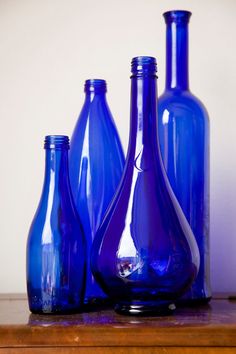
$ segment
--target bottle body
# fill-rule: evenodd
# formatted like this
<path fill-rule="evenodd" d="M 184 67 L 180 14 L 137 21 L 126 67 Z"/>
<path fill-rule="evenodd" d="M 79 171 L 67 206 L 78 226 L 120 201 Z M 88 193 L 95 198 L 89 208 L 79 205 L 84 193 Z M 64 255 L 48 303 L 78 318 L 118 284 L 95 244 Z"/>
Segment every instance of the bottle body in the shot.
<path fill-rule="evenodd" d="M 114 195 L 120 181 L 123 170 L 124 160 L 124 156 L 120 141 L 111 113 L 107 104 L 105 95 L 106 91 L 106 82 L 103 80 L 87 80 L 85 84 L 85 102 L 74 130 L 71 142 L 71 147 L 69 157 L 70 176 L 72 191 L 76 206 L 80 213 L 81 220 L 84 228 L 88 246 L 88 267 L 86 284 L 85 303 L 92 303 L 102 301 L 106 296 L 93 277 L 90 268 L 90 251 L 95 234 L 101 222 L 107 208 Z"/>
<path fill-rule="evenodd" d="M 156 79 L 155 75 L 156 65 L 155 59 L 150 57 L 139 57 L 133 59 L 131 83 L 131 120 L 129 146 L 124 173 L 117 193 L 98 231 L 94 241 L 91 260 L 93 273 L 105 291 L 115 302 L 117 311 L 130 314 L 140 314 L 148 312 L 165 313 L 173 309 L 173 301 L 190 286 L 197 273 L 199 264 L 199 253 L 192 232 L 171 189 L 162 164 L 157 138 L 156 91 Z"/>
<path fill-rule="evenodd" d="M 85 286 L 86 266 L 86 244 L 84 235 L 78 215 L 73 201 L 69 183 L 68 166 L 68 138 L 63 136 L 48 136 L 45 140 L 46 157 L 45 180 L 41 199 L 30 229 L 27 244 L 27 286 L 29 306 L 30 310 L 35 313 L 64 313 L 73 312 L 81 310 L 83 302 Z"/>
<path fill-rule="evenodd" d="M 189 91 L 188 80 L 188 36 L 187 27 L 189 18 L 191 14 L 185 11 L 172 11 L 164 14 L 167 26 L 166 89 L 159 99 L 158 106 L 159 123 L 158 128 L 161 152 L 164 166 L 166 171 L 172 188 L 191 227 L 199 248 L 200 256 L 200 266 L 198 275 L 191 288 L 182 298 L 183 302 L 189 303 L 209 301 L 211 297 L 209 261 L 209 120 L 207 112 L 202 103 Z"/>

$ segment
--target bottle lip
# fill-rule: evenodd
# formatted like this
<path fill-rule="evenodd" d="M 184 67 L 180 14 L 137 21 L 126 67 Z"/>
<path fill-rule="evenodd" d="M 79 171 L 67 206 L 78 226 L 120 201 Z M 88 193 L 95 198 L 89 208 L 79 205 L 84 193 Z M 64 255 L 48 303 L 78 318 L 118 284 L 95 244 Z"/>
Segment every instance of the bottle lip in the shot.
<path fill-rule="evenodd" d="M 164 18 L 166 23 L 173 23 L 171 22 L 180 23 L 188 23 L 190 18 L 192 14 L 190 11 L 184 10 L 169 10 L 171 11 L 164 12 L 163 15 Z"/>
<path fill-rule="evenodd" d="M 87 92 L 106 92 L 107 90 L 107 85 L 106 80 L 102 79 L 87 79 L 85 82 L 84 87 L 84 91 Z"/>
<path fill-rule="evenodd" d="M 46 137 L 45 135 L 44 145 L 44 149 L 57 149 L 59 150 L 66 149 L 68 150 L 70 145 L 69 144 L 69 137 L 65 135 L 47 135 Z"/>
<path fill-rule="evenodd" d="M 134 57 L 131 62 L 131 70 L 132 76 L 130 77 L 137 76 L 141 76 L 145 74 L 148 75 L 152 75 L 156 76 L 157 68 L 157 62 L 155 57 L 149 56 L 136 56 L 138 57 Z"/>

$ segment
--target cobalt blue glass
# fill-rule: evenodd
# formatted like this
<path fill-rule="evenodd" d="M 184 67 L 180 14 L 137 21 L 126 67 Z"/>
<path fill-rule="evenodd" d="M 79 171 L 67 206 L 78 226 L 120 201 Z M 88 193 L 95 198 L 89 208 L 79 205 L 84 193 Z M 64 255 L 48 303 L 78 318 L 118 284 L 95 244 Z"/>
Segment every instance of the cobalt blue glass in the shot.
<path fill-rule="evenodd" d="M 44 184 L 42 193 L 38 208 L 30 228 L 27 245 L 27 285 L 29 308 L 34 313 L 45 313 L 50 314 L 75 312 L 80 311 L 83 304 L 85 286 L 86 268 L 86 242 L 82 227 L 73 201 L 69 182 L 68 161 L 69 137 L 60 135 L 46 136 L 44 147 L 46 151 L 46 162 Z"/>
<path fill-rule="evenodd" d="M 170 187 L 161 159 L 157 134 L 157 118 L 156 59 L 152 57 L 137 57 L 132 60 L 131 93 L 131 118 L 129 144 L 127 158 L 121 183 L 116 194 L 96 235 L 92 249 L 91 261 L 93 274 L 104 290 L 115 303 L 115 310 L 121 313 L 134 315 L 145 314 L 165 314 L 171 312 L 174 308 L 174 301 L 189 287 L 196 276 L 199 265 L 199 255 L 197 245 L 189 225 Z"/>
<path fill-rule="evenodd" d="M 124 155 L 121 144 L 106 98 L 107 85 L 105 80 L 99 79 L 86 80 L 84 89 L 85 91 L 85 101 L 74 130 L 71 141 L 71 147 L 69 155 L 69 162 L 70 178 L 73 196 L 84 228 L 88 246 L 88 267 L 85 296 L 85 303 L 92 304 L 97 304 L 102 303 L 108 299 L 93 277 L 90 268 L 90 251 L 93 239 L 108 206 L 112 199 L 120 181 L 124 165 Z"/>
<path fill-rule="evenodd" d="M 164 93 L 160 96 L 158 106 L 159 120 L 158 127 L 161 152 L 165 169 L 167 173 L 172 188 L 189 223 L 195 236 L 199 248 L 200 256 L 200 267 L 198 275 L 189 292 L 185 294 L 182 300 L 186 304 L 194 304 L 208 302 L 211 297 L 210 279 L 209 270 L 209 121 L 207 112 L 203 104 L 189 91 L 188 62 L 188 24 L 191 13 L 187 11 L 169 11 L 164 14 L 166 25 L 166 85 Z"/>

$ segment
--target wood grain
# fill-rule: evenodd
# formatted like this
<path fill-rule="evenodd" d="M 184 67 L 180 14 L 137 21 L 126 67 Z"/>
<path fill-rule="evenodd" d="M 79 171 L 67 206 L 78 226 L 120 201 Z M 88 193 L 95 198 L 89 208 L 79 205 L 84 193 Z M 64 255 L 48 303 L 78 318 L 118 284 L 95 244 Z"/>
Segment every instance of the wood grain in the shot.
<path fill-rule="evenodd" d="M 189 347 L 182 348 L 178 347 L 141 347 L 137 348 L 133 347 L 108 347 L 106 348 L 102 347 L 98 348 L 91 347 L 83 348 L 85 347 L 77 348 L 72 348 L 65 347 L 61 348 L 8 348 L 0 349 L 0 354 L 57 354 L 114 354 L 150 354 L 236 354 L 235 348 L 227 348 L 207 347 L 203 348 Z"/>
<path fill-rule="evenodd" d="M 172 316 L 162 317 L 131 317 L 118 315 L 111 309 L 71 315 L 46 315 L 34 315 L 29 312 L 26 297 L 0 296 L 0 353 L 59 353 L 93 353 L 156 353 L 178 354 L 199 353 L 236 353 L 236 301 L 229 301 L 225 299 L 216 299 L 211 301 L 210 305 L 201 307 L 177 309 L 176 313 Z"/>

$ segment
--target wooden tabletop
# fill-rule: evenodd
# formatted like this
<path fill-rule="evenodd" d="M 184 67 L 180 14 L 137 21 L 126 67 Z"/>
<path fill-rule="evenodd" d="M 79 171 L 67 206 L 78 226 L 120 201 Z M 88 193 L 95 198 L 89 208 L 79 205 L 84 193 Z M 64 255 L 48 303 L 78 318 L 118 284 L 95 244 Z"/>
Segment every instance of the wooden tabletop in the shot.
<path fill-rule="evenodd" d="M 213 299 L 209 305 L 193 308 L 177 309 L 174 315 L 165 317 L 146 317 L 124 316 L 117 314 L 110 309 L 71 315 L 36 315 L 29 313 L 26 295 L 0 295 L 0 353 L 29 353 L 33 352 L 42 353 L 62 353 L 58 348 L 64 348 L 62 352 L 66 353 L 65 349 L 71 350 L 67 353 L 115 353 L 128 352 L 120 349 L 129 347 L 128 353 L 137 353 L 144 352 L 145 347 L 150 349 L 146 353 L 190 353 L 190 351 L 183 351 L 180 347 L 192 348 L 191 353 L 205 353 L 202 348 L 199 352 L 197 348 L 208 347 L 207 353 L 223 353 L 236 353 L 236 301 L 230 301 L 226 299 Z M 33 347 L 36 351 L 26 351 Z M 215 351 L 209 351 L 213 346 Z"/>

